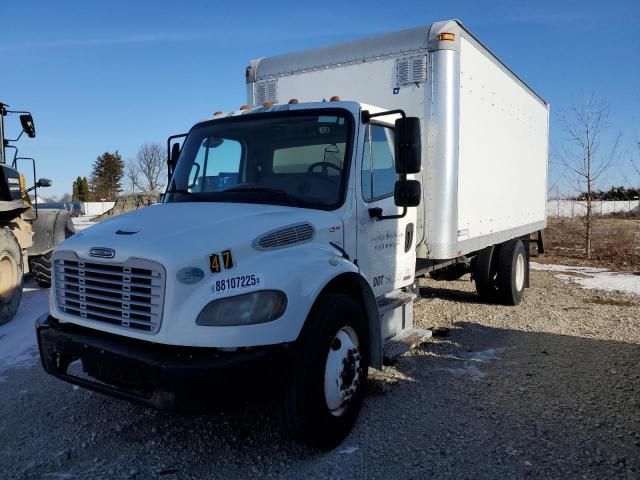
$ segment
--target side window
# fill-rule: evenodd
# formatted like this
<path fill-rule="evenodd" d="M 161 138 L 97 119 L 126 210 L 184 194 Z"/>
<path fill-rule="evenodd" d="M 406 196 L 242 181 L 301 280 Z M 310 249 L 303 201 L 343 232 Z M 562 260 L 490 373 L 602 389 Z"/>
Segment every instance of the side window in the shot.
<path fill-rule="evenodd" d="M 393 194 L 397 175 L 395 170 L 394 147 L 394 133 L 393 129 L 374 124 L 368 124 L 365 139 L 361 174 L 363 199 L 369 201 L 380 199 Z"/>
<path fill-rule="evenodd" d="M 242 154 L 242 147 L 240 143 L 234 140 L 211 137 L 204 139 L 196 155 L 189 178 L 189 187 L 192 192 L 208 192 L 224 190 L 238 184 Z"/>

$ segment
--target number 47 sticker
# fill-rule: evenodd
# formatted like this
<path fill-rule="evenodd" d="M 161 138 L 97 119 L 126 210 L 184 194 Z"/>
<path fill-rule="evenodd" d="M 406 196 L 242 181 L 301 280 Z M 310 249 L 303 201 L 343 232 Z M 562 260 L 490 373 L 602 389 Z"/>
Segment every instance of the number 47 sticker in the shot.
<path fill-rule="evenodd" d="M 230 250 L 225 250 L 219 253 L 221 254 L 215 253 L 210 255 L 210 268 L 213 273 L 219 273 L 222 269 L 222 265 L 226 269 L 231 269 L 234 265 L 232 254 Z M 221 261 L 220 255 L 222 258 L 222 264 Z"/>

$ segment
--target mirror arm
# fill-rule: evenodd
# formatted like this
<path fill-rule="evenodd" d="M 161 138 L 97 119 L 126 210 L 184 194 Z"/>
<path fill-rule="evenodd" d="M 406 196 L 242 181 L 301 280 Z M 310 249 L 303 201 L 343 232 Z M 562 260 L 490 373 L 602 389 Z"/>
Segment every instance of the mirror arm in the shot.
<path fill-rule="evenodd" d="M 25 111 L 9 110 L 5 110 L 5 114 L 31 115 L 31 112 Z M 24 132 L 24 128 L 23 127 L 19 135 L 16 139 L 5 139 L 6 142 L 17 142 L 21 137 Z"/>
<path fill-rule="evenodd" d="M 407 215 L 408 207 L 404 206 L 401 214 L 389 215 L 383 215 L 383 210 L 379 207 L 373 208 L 369 208 L 368 212 L 370 217 L 376 219 L 376 221 L 391 219 L 398 219 L 403 218 Z"/>

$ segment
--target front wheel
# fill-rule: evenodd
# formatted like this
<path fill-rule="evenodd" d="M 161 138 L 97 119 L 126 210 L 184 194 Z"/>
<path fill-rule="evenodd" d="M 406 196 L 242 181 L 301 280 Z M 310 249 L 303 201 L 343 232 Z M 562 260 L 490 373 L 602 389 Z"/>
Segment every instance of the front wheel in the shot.
<path fill-rule="evenodd" d="M 284 428 L 293 439 L 321 448 L 332 448 L 343 440 L 351 430 L 361 408 L 369 364 L 368 337 L 363 311 L 358 302 L 346 295 L 330 293 L 323 296 L 313 310 L 300 336 L 294 360 L 281 405 L 281 420 Z"/>
<path fill-rule="evenodd" d="M 4 324 L 14 317 L 19 307 L 21 301 L 23 286 L 22 252 L 19 243 L 11 231 L 6 227 L 0 229 L 0 324 Z"/>

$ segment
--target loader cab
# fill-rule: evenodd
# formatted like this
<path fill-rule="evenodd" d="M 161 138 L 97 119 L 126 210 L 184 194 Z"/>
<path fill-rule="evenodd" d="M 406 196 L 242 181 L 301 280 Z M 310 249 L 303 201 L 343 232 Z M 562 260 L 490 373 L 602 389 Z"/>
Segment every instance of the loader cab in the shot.
<path fill-rule="evenodd" d="M 5 201 L 19 201 L 24 198 L 28 205 L 28 193 L 35 190 L 37 199 L 37 189 L 51 185 L 50 180 L 42 179 L 36 182 L 36 164 L 34 158 L 19 156 L 17 142 L 25 135 L 32 140 L 36 135 L 35 123 L 31 113 L 27 111 L 9 110 L 8 105 L 0 102 L 0 200 Z M 32 171 L 33 184 L 27 189 L 28 180 L 19 173 L 24 170 L 25 163 L 28 170 Z M 13 127 L 11 133 L 7 127 L 6 118 L 18 116 L 18 122 L 12 121 Z"/>

